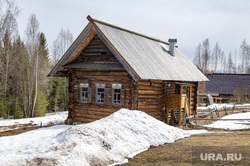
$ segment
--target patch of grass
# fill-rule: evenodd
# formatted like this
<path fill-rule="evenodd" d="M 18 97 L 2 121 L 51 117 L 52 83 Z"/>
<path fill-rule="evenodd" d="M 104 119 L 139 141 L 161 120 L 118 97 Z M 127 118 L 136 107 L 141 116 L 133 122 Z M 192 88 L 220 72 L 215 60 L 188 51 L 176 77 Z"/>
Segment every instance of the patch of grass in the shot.
<path fill-rule="evenodd" d="M 230 147 L 232 150 L 232 152 L 239 152 L 239 147 L 246 148 L 246 146 L 250 146 L 250 140 L 249 142 L 250 134 L 250 130 L 247 131 L 240 131 L 220 132 L 208 133 L 193 135 L 188 138 L 182 139 L 170 144 L 165 144 L 158 147 L 153 147 L 146 151 L 139 154 L 132 159 L 130 159 L 128 163 L 124 164 L 124 166 L 136 166 L 140 165 L 151 166 L 169 166 L 167 165 L 176 166 L 174 165 L 183 166 L 188 166 L 193 164 L 195 165 L 203 165 L 205 164 L 199 161 L 195 161 L 195 164 L 193 162 L 194 160 L 192 156 L 192 148 L 195 146 L 200 146 L 225 147 L 225 148 Z M 235 165 L 250 165 L 250 148 L 248 151 L 248 155 L 243 155 L 242 160 Z M 215 148 L 213 153 L 221 153 L 220 148 Z M 227 161 L 226 165 L 234 165 L 236 162 L 228 163 Z M 222 163 L 215 163 L 219 165 Z M 209 161 L 208 164 L 209 166 Z M 223 161 L 222 162 L 223 165 Z"/>

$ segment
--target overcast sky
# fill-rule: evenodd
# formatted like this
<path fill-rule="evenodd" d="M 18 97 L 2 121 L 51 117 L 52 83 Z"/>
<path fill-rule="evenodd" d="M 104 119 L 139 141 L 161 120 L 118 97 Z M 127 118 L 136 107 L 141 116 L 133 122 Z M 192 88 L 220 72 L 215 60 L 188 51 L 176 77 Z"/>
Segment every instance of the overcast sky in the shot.
<path fill-rule="evenodd" d="M 193 60 L 195 49 L 200 41 L 201 43 L 205 38 L 209 38 L 211 51 L 217 41 L 227 56 L 230 51 L 234 51 L 235 48 L 239 48 L 241 43 L 244 38 L 250 43 L 250 0 L 19 0 L 18 4 L 22 11 L 18 19 L 19 33 L 23 38 L 29 16 L 35 13 L 40 24 L 40 31 L 45 33 L 49 45 L 50 47 L 56 38 L 61 28 L 69 29 L 73 35 L 75 39 L 87 24 L 88 20 L 85 18 L 90 15 L 109 22 L 167 41 L 170 38 L 177 38 L 179 48 L 189 59 Z"/>

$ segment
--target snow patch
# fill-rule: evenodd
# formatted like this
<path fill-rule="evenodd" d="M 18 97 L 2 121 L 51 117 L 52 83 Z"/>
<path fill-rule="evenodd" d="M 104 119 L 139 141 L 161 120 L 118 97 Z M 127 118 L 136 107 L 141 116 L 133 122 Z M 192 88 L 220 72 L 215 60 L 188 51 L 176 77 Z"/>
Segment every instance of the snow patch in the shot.
<path fill-rule="evenodd" d="M 31 132 L 23 133 L 23 134 L 11 137 L 4 137 L 0 138 L 0 144 L 5 146 L 0 148 L 0 161 L 0 165 L 22 165 L 34 165 L 37 163 L 41 163 L 55 165 L 107 165 L 128 162 L 127 158 L 130 158 L 139 153 L 146 150 L 151 146 L 158 146 L 167 143 L 171 143 L 179 139 L 195 134 L 207 132 L 206 130 L 191 130 L 187 131 L 170 126 L 140 111 L 135 111 L 124 109 L 122 109 L 107 117 L 87 124 L 78 125 L 71 127 L 61 133 L 55 132 L 49 134 L 41 133 L 42 129 L 36 130 L 37 133 L 32 135 Z M 22 142 L 21 141 L 29 136 L 29 140 Z M 13 140 L 17 142 L 12 145 Z M 10 141 L 10 138 L 15 139 Z"/>
<path fill-rule="evenodd" d="M 63 124 L 66 119 L 68 115 L 68 111 L 64 111 L 64 112 L 51 113 L 47 113 L 46 116 L 42 117 L 29 118 L 17 119 L 0 119 L 0 126 L 7 126 L 20 125 L 27 124 L 36 125 L 40 126 L 41 121 L 42 122 L 42 126 L 47 126 L 53 124 L 53 125 L 58 124 Z"/>
<path fill-rule="evenodd" d="M 207 125 L 202 125 L 205 127 L 216 128 L 220 129 L 235 130 L 243 130 L 250 129 L 250 117 L 250 112 L 245 112 L 247 113 L 241 113 L 233 114 L 225 116 L 222 118 L 220 119 L 249 119 L 249 120 L 244 120 L 234 121 L 236 120 L 228 121 L 217 121 L 211 124 Z"/>

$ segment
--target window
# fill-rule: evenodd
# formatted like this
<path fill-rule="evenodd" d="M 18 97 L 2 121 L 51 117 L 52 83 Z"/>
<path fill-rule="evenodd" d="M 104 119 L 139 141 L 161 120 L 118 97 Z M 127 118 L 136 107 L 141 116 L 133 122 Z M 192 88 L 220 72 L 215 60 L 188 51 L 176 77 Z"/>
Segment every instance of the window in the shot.
<path fill-rule="evenodd" d="M 96 84 L 96 102 L 99 103 L 104 103 L 104 94 L 105 84 Z"/>
<path fill-rule="evenodd" d="M 113 104 L 120 104 L 121 93 L 121 89 L 113 89 Z"/>
<path fill-rule="evenodd" d="M 87 103 L 88 101 L 88 84 L 80 84 L 80 99 L 82 103 Z"/>
<path fill-rule="evenodd" d="M 104 88 L 97 88 L 97 103 L 104 103 Z"/>
<path fill-rule="evenodd" d="M 81 102 L 87 103 L 88 99 L 88 88 L 81 88 Z"/>
<path fill-rule="evenodd" d="M 121 104 L 121 92 L 122 84 L 112 84 L 113 94 L 113 104 Z"/>

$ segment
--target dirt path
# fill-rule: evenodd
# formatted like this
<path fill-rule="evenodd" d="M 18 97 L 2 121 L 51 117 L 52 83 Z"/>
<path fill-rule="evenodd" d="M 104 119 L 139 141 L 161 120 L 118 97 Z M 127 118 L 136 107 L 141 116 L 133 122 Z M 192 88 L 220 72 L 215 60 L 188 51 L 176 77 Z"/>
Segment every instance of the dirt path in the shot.
<path fill-rule="evenodd" d="M 136 156 L 123 166 L 137 166 L 141 165 L 150 166 L 169 166 L 182 165 L 180 166 L 199 165 L 250 165 L 250 130 L 246 131 L 229 131 L 231 132 L 217 130 L 213 133 L 209 133 L 194 135 L 188 138 L 182 139 L 170 144 L 165 144 L 161 146 L 152 148 Z M 205 153 L 214 153 L 216 158 L 220 154 L 224 156 L 230 153 L 237 153 L 238 157 L 242 152 L 242 159 L 239 161 L 224 161 L 218 160 L 217 162 L 213 161 L 201 161 L 200 157 L 201 153 L 205 155 Z"/>
<path fill-rule="evenodd" d="M 4 130 L 1 130 L 0 133 L 0 137 L 6 136 L 10 136 L 20 134 L 24 132 L 30 131 L 33 130 L 40 128 L 39 127 L 35 125 L 30 125 L 27 124 L 23 125 L 16 126 L 15 124 L 15 126 L 1 127 L 0 128 L 4 128 Z"/>

